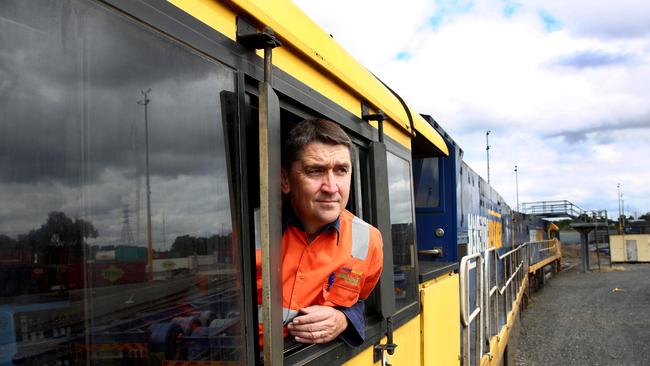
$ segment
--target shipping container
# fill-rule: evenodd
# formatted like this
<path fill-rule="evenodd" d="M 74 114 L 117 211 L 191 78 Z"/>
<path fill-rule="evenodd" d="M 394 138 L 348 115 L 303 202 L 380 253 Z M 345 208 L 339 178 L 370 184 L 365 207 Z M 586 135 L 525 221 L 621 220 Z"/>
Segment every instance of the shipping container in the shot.
<path fill-rule="evenodd" d="M 147 260 L 147 248 L 143 247 L 118 247 L 115 251 L 115 257 L 118 262 L 143 262 Z"/>

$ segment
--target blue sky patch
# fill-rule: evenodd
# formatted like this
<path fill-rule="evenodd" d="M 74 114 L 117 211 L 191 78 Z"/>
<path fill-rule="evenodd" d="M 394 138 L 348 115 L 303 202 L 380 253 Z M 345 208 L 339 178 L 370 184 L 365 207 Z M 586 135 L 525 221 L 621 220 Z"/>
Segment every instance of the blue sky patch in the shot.
<path fill-rule="evenodd" d="M 395 58 L 398 60 L 403 61 L 407 61 L 411 59 L 412 55 L 410 52 L 406 51 L 400 51 L 396 56 Z"/>
<path fill-rule="evenodd" d="M 549 13 L 543 10 L 540 10 L 538 14 L 545 26 L 545 28 L 547 32 L 551 32 L 556 31 L 562 28 L 561 23 L 553 16 Z"/>
<path fill-rule="evenodd" d="M 518 9 L 522 7 L 523 6 L 519 3 L 515 1 L 511 0 L 502 0 L 503 5 L 502 10 L 503 15 L 507 18 L 511 18 Z"/>
<path fill-rule="evenodd" d="M 442 24 L 443 18 L 443 14 L 439 13 L 435 13 L 429 20 L 429 22 L 431 26 L 434 30 L 437 30 L 440 26 Z"/>
<path fill-rule="evenodd" d="M 474 0 L 436 0 L 436 9 L 433 15 L 429 19 L 429 24 L 435 31 L 445 22 L 454 17 L 454 15 L 466 13 L 470 11 L 474 8 L 475 4 Z"/>

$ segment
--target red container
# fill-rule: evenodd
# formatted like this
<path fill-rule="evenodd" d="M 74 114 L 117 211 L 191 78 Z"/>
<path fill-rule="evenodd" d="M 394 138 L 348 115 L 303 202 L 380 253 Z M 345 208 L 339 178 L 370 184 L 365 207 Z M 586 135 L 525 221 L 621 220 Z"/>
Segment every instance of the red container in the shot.
<path fill-rule="evenodd" d="M 114 262 L 92 263 L 87 265 L 88 277 L 93 287 L 101 287 L 115 285 L 138 283 L 147 281 L 146 262 Z"/>

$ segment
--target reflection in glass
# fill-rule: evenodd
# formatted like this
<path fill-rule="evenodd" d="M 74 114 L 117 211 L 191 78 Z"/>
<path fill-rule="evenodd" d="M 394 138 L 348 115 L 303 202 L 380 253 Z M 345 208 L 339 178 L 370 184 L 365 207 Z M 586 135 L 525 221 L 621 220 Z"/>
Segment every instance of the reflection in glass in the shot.
<path fill-rule="evenodd" d="M 387 156 L 388 168 L 389 199 L 392 235 L 394 271 L 396 302 L 398 309 L 417 300 L 417 282 L 414 259 L 414 243 L 413 210 L 411 196 L 411 179 L 409 162 L 388 152 Z"/>
<path fill-rule="evenodd" d="M 12 1 L 0 2 L 0 202 L 0 345 L 0 363 L 51 364 L 143 363 L 161 364 L 163 360 L 200 360 L 239 361 L 241 356 L 241 290 L 238 284 L 238 244 L 233 243 L 227 168 L 222 119 L 221 92 L 234 92 L 234 72 L 177 43 L 99 5 L 85 1 Z M 138 101 L 149 87 L 146 122 Z M 151 259 L 147 249 L 147 229 L 151 230 Z M 150 195 L 150 216 L 146 209 L 146 195 Z"/>
<path fill-rule="evenodd" d="M 413 161 L 415 200 L 415 206 L 419 208 L 435 208 L 440 206 L 440 191 L 439 158 L 424 158 L 420 159 L 414 159 Z"/>

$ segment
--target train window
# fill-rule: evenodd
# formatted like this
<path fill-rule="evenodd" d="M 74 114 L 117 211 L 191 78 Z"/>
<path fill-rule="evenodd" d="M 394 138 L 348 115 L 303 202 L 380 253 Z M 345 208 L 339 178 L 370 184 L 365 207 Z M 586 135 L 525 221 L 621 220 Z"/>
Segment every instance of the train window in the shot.
<path fill-rule="evenodd" d="M 435 208 L 440 206 L 440 181 L 439 158 L 426 158 L 422 159 L 413 159 L 414 172 L 415 206 L 421 208 Z"/>
<path fill-rule="evenodd" d="M 353 143 L 352 152 L 353 169 L 350 196 L 346 209 L 368 222 L 372 221 L 372 206 L 370 188 L 372 183 L 370 177 L 370 158 L 367 146 L 349 131 L 345 131 L 350 135 Z M 284 142 L 291 128 L 304 119 L 323 117 L 315 111 L 292 101 L 289 96 L 280 96 L 281 126 L 281 137 Z M 247 104 L 248 128 L 246 147 L 248 166 L 255 166 L 258 162 L 258 136 L 256 132 L 258 121 L 257 98 L 253 89 L 250 93 L 246 93 Z M 283 341 L 285 361 L 289 364 L 293 364 L 298 359 L 300 363 L 306 358 L 314 357 L 315 354 L 322 354 L 322 348 L 297 342 L 287 331 Z M 258 171 L 243 172 L 248 175 L 248 204 L 252 217 L 255 241 L 255 249 L 260 249 L 259 228 L 259 194 Z M 365 322 L 367 326 L 376 328 L 381 322 L 378 296 L 373 292 L 365 302 Z M 261 291 L 257 295 L 258 305 L 261 312 Z M 258 339 L 258 343 L 262 345 L 259 351 L 263 350 L 263 341 Z M 263 362 L 263 356 L 260 352 L 258 362 Z M 343 342 L 337 339 L 333 344 Z M 260 260 L 265 260 L 259 255 Z M 257 316 L 258 321 L 262 320 Z M 368 332 L 367 336 L 372 333 Z"/>
<path fill-rule="evenodd" d="M 347 209 L 365 221 L 371 223 L 372 221 L 372 204 L 370 188 L 372 184 L 371 179 L 369 157 L 368 149 L 360 142 L 353 139 L 352 158 L 353 167 L 351 189 L 349 201 Z"/>
<path fill-rule="evenodd" d="M 417 300 L 417 278 L 415 270 L 413 212 L 411 193 L 411 179 L 409 162 L 389 152 L 387 156 L 390 212 L 392 235 L 396 305 L 399 309 Z"/>
<path fill-rule="evenodd" d="M 231 207 L 224 135 L 222 93 L 235 91 L 235 72 L 152 30 L 101 5 L 86 1 L 48 2 L 17 0 L 0 3 L 0 74 L 0 109 L 3 117 L 0 126 L 0 195 L 2 202 L 0 213 L 0 316 L 1 364 L 64 364 L 105 362 L 161 365 L 164 360 L 210 360 L 241 363 L 241 293 L 238 245 L 232 235 Z"/>

